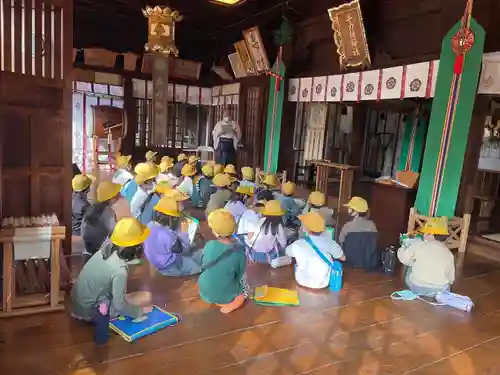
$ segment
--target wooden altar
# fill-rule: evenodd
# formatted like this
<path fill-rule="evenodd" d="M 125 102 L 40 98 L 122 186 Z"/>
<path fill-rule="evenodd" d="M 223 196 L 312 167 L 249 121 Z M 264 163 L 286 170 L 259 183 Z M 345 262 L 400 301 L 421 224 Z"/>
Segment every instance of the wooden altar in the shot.
<path fill-rule="evenodd" d="M 342 211 L 343 205 L 347 203 L 352 194 L 352 187 L 354 179 L 354 172 L 359 167 L 345 164 L 333 163 L 326 160 L 318 160 L 310 162 L 316 166 L 316 190 L 323 192 L 328 197 L 328 185 L 330 173 L 332 169 L 340 175 L 336 179 L 339 183 L 338 199 L 336 203 L 336 215 Z"/>

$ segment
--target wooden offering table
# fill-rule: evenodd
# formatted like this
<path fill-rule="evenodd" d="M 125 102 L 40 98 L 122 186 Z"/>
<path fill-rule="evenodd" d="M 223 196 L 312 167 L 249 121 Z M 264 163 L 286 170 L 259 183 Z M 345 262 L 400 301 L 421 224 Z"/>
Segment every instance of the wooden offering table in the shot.
<path fill-rule="evenodd" d="M 60 291 L 60 283 L 61 267 L 60 263 L 61 241 L 65 239 L 66 228 L 61 226 L 53 226 L 49 227 L 15 228 L 3 228 L 0 232 L 0 242 L 2 246 L 3 265 L 2 270 L 2 308 L 0 312 L 0 318 L 5 317 L 18 316 L 61 310 L 65 307 L 60 303 L 64 298 L 63 292 Z M 16 273 L 22 271 L 18 268 L 29 262 L 37 262 L 44 263 L 47 258 L 49 271 L 47 277 L 47 293 L 31 293 L 23 295 L 17 295 L 19 280 L 16 280 Z M 41 249 L 49 247 L 46 242 L 50 242 L 50 251 L 39 256 L 23 257 L 22 250 L 30 249 L 32 243 L 39 243 Z M 40 232 L 44 232 L 47 237 L 41 238 Z M 15 249 L 17 245 L 19 242 L 19 249 Z M 32 284 L 32 280 L 27 280 Z M 32 269 L 36 268 L 34 264 Z"/>
<path fill-rule="evenodd" d="M 323 192 L 327 198 L 328 194 L 328 185 L 330 170 L 332 169 L 340 173 L 339 183 L 340 183 L 337 203 L 336 208 L 336 215 L 343 209 L 343 205 L 347 203 L 351 196 L 352 192 L 352 187 L 354 179 L 354 172 L 358 167 L 350 165 L 334 163 L 326 160 L 317 160 L 310 162 L 316 166 L 316 190 Z"/>

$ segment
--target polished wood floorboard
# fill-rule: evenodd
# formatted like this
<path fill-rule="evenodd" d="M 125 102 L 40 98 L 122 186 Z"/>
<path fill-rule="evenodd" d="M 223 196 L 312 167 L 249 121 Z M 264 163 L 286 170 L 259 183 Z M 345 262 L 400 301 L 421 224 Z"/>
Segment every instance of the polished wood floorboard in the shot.
<path fill-rule="evenodd" d="M 343 290 L 339 293 L 306 290 L 297 286 L 290 267 L 276 270 L 253 264 L 248 269 L 249 283 L 254 286 L 266 284 L 299 290 L 301 307 L 260 307 L 249 302 L 241 309 L 225 316 L 199 299 L 195 278 L 170 278 L 151 273 L 147 264 L 131 267 L 129 290 L 151 290 L 157 305 L 182 315 L 183 319 L 177 326 L 168 328 L 130 344 L 113 334 L 107 346 L 97 347 L 93 344 L 91 327 L 70 319 L 67 312 L 0 320 L 0 374 L 13 375 L 209 375 L 293 375 L 297 374 L 330 375 L 406 375 L 463 375 L 500 374 L 500 265 L 475 256 L 457 259 L 458 280 L 454 288 L 456 292 L 470 296 L 476 304 L 471 314 L 447 307 L 435 307 L 421 301 L 392 301 L 389 296 L 394 291 L 402 289 L 401 275 L 390 277 L 349 269 L 345 271 Z M 207 227 L 202 230 L 208 236 Z"/>

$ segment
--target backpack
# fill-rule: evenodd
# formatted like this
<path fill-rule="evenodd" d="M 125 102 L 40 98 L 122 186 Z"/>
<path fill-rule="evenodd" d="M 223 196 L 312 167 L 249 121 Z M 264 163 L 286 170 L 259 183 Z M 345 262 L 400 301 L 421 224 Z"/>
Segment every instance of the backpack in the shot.
<path fill-rule="evenodd" d="M 391 246 L 389 246 L 383 251 L 382 256 L 382 263 L 383 265 L 384 273 L 388 275 L 392 275 L 394 274 L 397 256 L 396 249 L 392 244 Z"/>

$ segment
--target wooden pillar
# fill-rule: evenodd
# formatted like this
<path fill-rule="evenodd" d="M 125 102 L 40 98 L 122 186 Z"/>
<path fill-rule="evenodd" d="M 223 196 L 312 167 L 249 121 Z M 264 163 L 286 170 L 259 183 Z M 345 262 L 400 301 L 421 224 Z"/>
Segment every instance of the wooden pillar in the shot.
<path fill-rule="evenodd" d="M 137 121 L 137 112 L 136 99 L 133 95 L 133 82 L 131 77 L 125 77 L 124 80 L 124 116 L 126 117 L 127 125 L 127 134 L 122 143 L 121 153 L 125 155 L 132 155 L 134 150 L 135 144 L 135 140 L 137 129 L 138 122 Z"/>
<path fill-rule="evenodd" d="M 152 69 L 153 85 L 153 123 L 151 135 L 151 140 L 153 145 L 161 145 L 166 144 L 167 140 L 168 108 L 168 87 L 169 57 L 165 54 L 156 52 L 152 54 L 153 65 Z M 173 139 L 174 144 L 171 146 L 175 147 L 175 133 Z"/>

